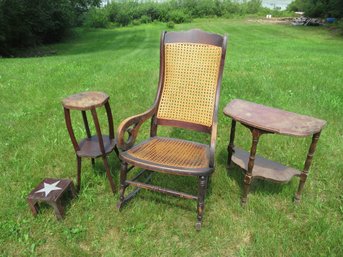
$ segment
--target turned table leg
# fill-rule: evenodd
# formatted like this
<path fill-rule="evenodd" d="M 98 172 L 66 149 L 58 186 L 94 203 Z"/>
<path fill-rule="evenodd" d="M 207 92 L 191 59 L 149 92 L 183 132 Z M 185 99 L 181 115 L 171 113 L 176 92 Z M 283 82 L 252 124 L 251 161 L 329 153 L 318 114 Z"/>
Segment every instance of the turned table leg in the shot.
<path fill-rule="evenodd" d="M 317 133 L 312 136 L 312 140 L 307 156 L 305 163 L 304 168 L 300 176 L 300 181 L 299 185 L 298 190 L 295 196 L 295 202 L 298 203 L 300 202 L 301 198 L 301 194 L 308 175 L 309 168 L 310 168 L 313 157 L 316 147 L 318 141 L 320 136 L 320 132 Z"/>
<path fill-rule="evenodd" d="M 235 135 L 236 121 L 234 120 L 232 120 L 231 126 L 230 139 L 229 144 L 227 149 L 228 153 L 227 166 L 227 168 L 230 168 L 232 163 L 232 161 L 231 159 L 234 152 L 234 143 Z"/>
<path fill-rule="evenodd" d="M 261 132 L 257 129 L 252 129 L 252 137 L 253 135 L 251 150 L 250 148 L 250 153 L 248 165 L 248 169 L 244 177 L 244 184 L 243 195 L 241 201 L 242 206 L 246 205 L 247 201 L 248 194 L 250 189 L 250 187 L 252 180 L 252 173 L 254 165 L 255 158 L 257 146 Z"/>

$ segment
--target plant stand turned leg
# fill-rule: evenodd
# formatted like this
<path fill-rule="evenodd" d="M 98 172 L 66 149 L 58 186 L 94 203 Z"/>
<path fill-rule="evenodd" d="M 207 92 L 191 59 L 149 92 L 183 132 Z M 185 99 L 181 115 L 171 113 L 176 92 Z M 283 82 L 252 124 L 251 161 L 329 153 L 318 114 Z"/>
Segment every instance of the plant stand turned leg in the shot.
<path fill-rule="evenodd" d="M 113 182 L 113 180 L 112 176 L 110 172 L 110 168 L 108 163 L 107 158 L 108 157 L 104 156 L 102 157 L 104 165 L 106 170 L 106 174 L 110 184 L 112 192 L 113 192 L 114 195 L 116 191 L 114 180 Z"/>
<path fill-rule="evenodd" d="M 77 183 L 76 188 L 78 193 L 80 191 L 81 181 L 81 157 L 77 156 Z"/>

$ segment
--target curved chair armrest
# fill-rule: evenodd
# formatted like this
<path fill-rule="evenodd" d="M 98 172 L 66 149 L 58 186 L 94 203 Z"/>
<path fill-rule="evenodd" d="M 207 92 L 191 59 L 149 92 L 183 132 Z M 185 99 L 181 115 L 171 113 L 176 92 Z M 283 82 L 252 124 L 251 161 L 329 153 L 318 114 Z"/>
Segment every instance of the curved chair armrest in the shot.
<path fill-rule="evenodd" d="M 139 129 L 142 124 L 148 119 L 152 117 L 155 114 L 156 110 L 155 106 L 143 113 L 130 117 L 121 122 L 121 123 L 118 128 L 117 133 L 117 147 L 120 149 L 125 151 L 129 149 L 133 146 L 138 134 Z M 128 133 L 128 137 L 126 141 L 125 139 L 125 133 Z"/>
<path fill-rule="evenodd" d="M 214 168 L 215 164 L 215 151 L 217 136 L 217 124 L 215 121 L 212 126 L 211 140 L 210 145 L 210 161 L 209 166 L 212 168 Z"/>

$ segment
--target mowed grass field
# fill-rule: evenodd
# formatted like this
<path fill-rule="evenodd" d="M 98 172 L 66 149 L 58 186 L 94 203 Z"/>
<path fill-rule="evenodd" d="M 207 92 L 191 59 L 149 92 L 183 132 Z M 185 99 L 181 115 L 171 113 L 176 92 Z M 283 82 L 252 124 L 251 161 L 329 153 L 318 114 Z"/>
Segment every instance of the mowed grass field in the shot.
<path fill-rule="evenodd" d="M 205 212 L 202 230 L 198 233 L 194 227 L 196 219 L 196 202 L 172 197 L 148 191 L 142 191 L 119 213 L 115 207 L 119 196 L 111 193 L 101 160 L 97 160 L 94 170 L 88 160 L 83 160 L 81 193 L 66 208 L 66 215 L 64 221 L 57 221 L 51 207 L 45 207 L 35 219 L 31 214 L 26 201 L 28 193 L 45 177 L 76 179 L 76 159 L 65 125 L 61 100 L 68 95 L 87 90 L 103 91 L 109 94 L 116 129 L 123 119 L 146 110 L 152 105 L 156 93 L 159 69 L 159 40 L 161 31 L 166 29 L 166 24 L 153 24 L 114 29 L 76 30 L 72 39 L 50 47 L 57 50 L 57 55 L 39 58 L 21 58 L 0 59 L 0 156 L 0 256 L 245 256 L 343 256 L 343 72 L 343 39 L 321 28 L 297 27 L 286 25 L 266 24 L 245 20 L 203 20 L 176 26 L 175 31 L 196 28 L 229 36 L 229 40 L 220 101 L 218 135 L 216 151 L 216 167 L 206 199 Z M 295 177 L 288 184 L 282 185 L 254 180 L 246 209 L 240 206 L 243 175 L 237 167 L 227 172 L 226 163 L 230 121 L 222 112 L 225 105 L 235 97 L 327 120 L 328 124 L 321 135 L 305 187 L 301 204 L 296 206 L 292 200 L 299 180 Z M 268 135 L 263 134 L 256 153 L 302 170 L 311 139 Z M 197 190 L 196 178 L 156 175 L 152 178 L 152 183 L 195 194 Z M 159 129 L 159 134 L 207 142 L 208 137 L 194 132 L 165 127 Z M 236 145 L 249 150 L 251 141 L 250 131 L 239 124 L 236 129 Z M 85 136 L 80 112 L 73 112 L 77 137 Z M 119 185 L 119 161 L 113 153 L 110 157 L 111 172 Z M 148 136 L 149 125 L 149 121 L 141 128 L 140 141 Z M 101 123 L 106 132 L 106 112 L 100 111 Z"/>

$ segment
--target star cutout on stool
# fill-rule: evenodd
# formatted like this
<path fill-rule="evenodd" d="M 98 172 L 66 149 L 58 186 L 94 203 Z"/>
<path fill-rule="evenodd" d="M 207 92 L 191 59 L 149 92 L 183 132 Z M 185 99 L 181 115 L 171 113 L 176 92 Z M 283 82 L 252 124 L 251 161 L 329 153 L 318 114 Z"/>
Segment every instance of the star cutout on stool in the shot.
<path fill-rule="evenodd" d="M 57 182 L 50 184 L 44 182 L 44 187 L 41 189 L 35 192 L 38 193 L 43 192 L 45 193 L 45 197 L 47 197 L 51 191 L 60 190 L 62 190 L 62 188 L 55 186 L 61 181 L 57 181 Z"/>

